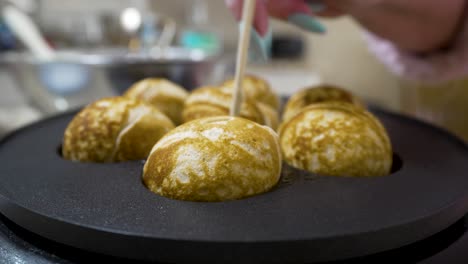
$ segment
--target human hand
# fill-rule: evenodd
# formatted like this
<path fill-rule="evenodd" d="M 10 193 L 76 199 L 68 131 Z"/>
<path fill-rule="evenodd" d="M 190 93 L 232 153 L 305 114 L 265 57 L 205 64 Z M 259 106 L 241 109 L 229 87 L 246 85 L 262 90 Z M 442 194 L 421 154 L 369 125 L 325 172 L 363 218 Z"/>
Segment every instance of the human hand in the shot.
<path fill-rule="evenodd" d="M 464 8 L 465 0 L 442 1 L 438 0 L 414 0 L 410 1 L 404 0 L 256 0 L 256 12 L 254 20 L 254 28 L 262 38 L 268 30 L 268 16 L 287 21 L 309 31 L 316 32 L 324 32 L 326 28 L 312 16 L 336 17 L 345 14 L 350 15 L 365 28 L 369 31 L 383 38 L 393 42 L 398 48 L 414 52 L 427 52 L 448 45 L 458 31 Z M 236 19 L 240 19 L 243 0 L 224 0 L 235 15 Z"/>
<path fill-rule="evenodd" d="M 288 21 L 304 29 L 312 32 L 321 33 L 325 33 L 325 27 L 313 17 L 314 12 L 313 10 L 313 6 L 308 5 L 307 1 L 301 0 L 256 0 L 256 7 L 253 25 L 256 32 L 263 38 L 267 33 L 269 28 L 269 24 L 268 20 L 270 16 L 282 20 Z M 225 0 L 228 7 L 233 13 L 238 22 L 241 18 L 243 0 Z"/>

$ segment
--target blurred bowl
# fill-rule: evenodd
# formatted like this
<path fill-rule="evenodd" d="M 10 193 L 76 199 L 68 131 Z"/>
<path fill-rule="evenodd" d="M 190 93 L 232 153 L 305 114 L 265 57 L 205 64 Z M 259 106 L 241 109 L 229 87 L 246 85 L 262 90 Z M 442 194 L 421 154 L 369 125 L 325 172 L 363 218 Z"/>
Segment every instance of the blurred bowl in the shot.
<path fill-rule="evenodd" d="M 45 114 L 55 113 L 82 106 L 103 97 L 121 94 L 133 83 L 146 77 L 159 77 L 166 78 L 180 85 L 189 90 L 202 85 L 219 83 L 228 76 L 232 75 L 234 56 L 226 55 L 213 55 L 207 54 L 200 50 L 191 50 L 175 47 L 168 47 L 163 50 L 155 49 L 146 53 L 128 53 L 128 50 L 113 48 L 89 50 L 68 50 L 58 51 L 55 60 L 45 62 L 37 59 L 28 53 L 7 53 L 0 55 L 0 68 L 9 72 L 30 103 Z"/>

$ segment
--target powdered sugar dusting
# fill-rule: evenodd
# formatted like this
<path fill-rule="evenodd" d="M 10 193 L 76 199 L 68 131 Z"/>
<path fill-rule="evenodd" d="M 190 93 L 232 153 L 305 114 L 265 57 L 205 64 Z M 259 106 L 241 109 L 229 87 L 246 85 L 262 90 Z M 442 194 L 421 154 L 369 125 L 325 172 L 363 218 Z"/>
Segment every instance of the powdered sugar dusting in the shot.
<path fill-rule="evenodd" d="M 264 157 L 262 154 L 262 152 L 248 144 L 240 141 L 235 140 L 231 140 L 230 143 L 231 144 L 237 146 L 247 152 L 254 157 L 258 159 L 264 159 Z"/>
<path fill-rule="evenodd" d="M 198 177 L 204 177 L 204 171 L 202 165 L 202 159 L 203 153 L 202 153 L 192 145 L 185 145 L 178 148 L 177 159 L 174 168 L 170 174 L 170 177 L 177 179 L 181 183 L 186 184 L 190 182 L 190 174 Z"/>
<path fill-rule="evenodd" d="M 188 130 L 186 131 L 179 132 L 164 136 L 153 148 L 151 152 L 152 154 L 155 149 L 160 148 L 164 148 L 181 140 L 189 138 L 198 138 L 200 134 L 196 132 L 191 130 Z"/>
<path fill-rule="evenodd" d="M 207 138 L 211 141 L 213 142 L 218 141 L 218 140 L 223 133 L 224 133 L 224 129 L 218 127 L 214 127 L 203 131 L 202 134 L 203 136 Z"/>

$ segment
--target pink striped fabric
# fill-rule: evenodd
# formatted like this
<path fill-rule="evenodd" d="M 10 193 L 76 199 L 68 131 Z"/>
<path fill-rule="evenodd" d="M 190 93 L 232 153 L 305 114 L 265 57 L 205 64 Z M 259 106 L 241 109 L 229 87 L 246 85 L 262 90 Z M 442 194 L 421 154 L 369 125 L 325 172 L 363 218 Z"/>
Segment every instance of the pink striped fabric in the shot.
<path fill-rule="evenodd" d="M 459 34 L 455 39 L 451 49 L 428 54 L 423 57 L 401 50 L 396 47 L 390 42 L 368 32 L 365 32 L 364 36 L 368 43 L 370 51 L 395 74 L 407 80 L 413 80 L 418 82 L 435 84 L 448 81 L 468 78 L 468 16 Z"/>

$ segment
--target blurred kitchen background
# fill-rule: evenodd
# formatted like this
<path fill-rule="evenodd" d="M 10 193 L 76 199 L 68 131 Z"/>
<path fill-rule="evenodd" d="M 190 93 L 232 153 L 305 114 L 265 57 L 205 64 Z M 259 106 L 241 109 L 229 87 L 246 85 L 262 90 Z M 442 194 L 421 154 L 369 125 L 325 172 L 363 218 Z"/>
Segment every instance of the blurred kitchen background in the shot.
<path fill-rule="evenodd" d="M 45 117 L 75 108 L 101 97 L 121 93 L 133 82 L 145 77 L 158 76 L 169 78 L 189 89 L 206 84 L 216 84 L 233 75 L 236 46 L 238 34 L 237 24 L 221 0 L 27 0 L 7 1 L 2 0 L 3 12 L 6 6 L 13 5 L 32 18 L 52 50 L 25 46 L 16 36 L 5 20 L 5 11 L 0 21 L 0 136 L 6 132 Z M 305 33 L 294 27 L 277 21 L 273 21 L 273 45 L 271 58 L 267 63 L 252 57 L 247 71 L 261 76 L 270 81 L 274 90 L 281 95 L 289 95 L 307 86 L 322 83 L 334 84 L 347 89 L 371 103 L 391 111 L 401 112 L 422 118 L 446 127 L 461 136 L 468 138 L 468 128 L 462 118 L 468 111 L 458 95 L 463 92 L 468 99 L 467 89 L 461 88 L 449 97 L 440 98 L 440 88 L 422 88 L 417 84 L 403 82 L 394 76 L 369 53 L 359 28 L 350 18 L 322 20 L 329 31 L 323 35 Z"/>

